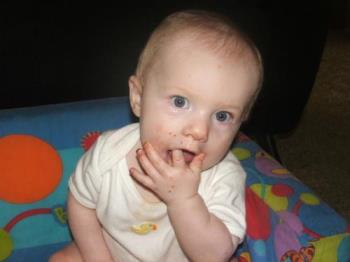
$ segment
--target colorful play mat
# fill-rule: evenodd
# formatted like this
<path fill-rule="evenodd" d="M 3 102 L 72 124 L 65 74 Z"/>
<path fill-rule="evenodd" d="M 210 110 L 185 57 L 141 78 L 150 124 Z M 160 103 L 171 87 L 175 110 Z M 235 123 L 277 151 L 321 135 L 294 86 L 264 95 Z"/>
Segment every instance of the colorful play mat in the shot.
<path fill-rule="evenodd" d="M 46 262 L 51 254 L 69 243 L 71 238 L 67 224 L 66 208 L 67 182 L 79 158 L 94 142 L 103 131 L 120 127 L 133 121 L 126 97 L 122 97 L 21 109 L 4 110 L 0 112 L 0 261 Z M 247 172 L 246 195 L 247 221 L 248 225 L 246 239 L 236 252 L 240 262 L 261 261 L 271 262 L 276 261 L 286 262 L 301 261 L 350 262 L 350 228 L 348 222 L 319 198 L 317 194 L 308 188 L 275 160 L 244 134 L 240 134 L 232 150 Z"/>

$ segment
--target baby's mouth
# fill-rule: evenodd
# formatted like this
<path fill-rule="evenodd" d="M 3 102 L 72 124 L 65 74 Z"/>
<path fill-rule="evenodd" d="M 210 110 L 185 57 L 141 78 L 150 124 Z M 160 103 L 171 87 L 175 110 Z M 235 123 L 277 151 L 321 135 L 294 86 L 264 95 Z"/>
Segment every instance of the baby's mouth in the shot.
<path fill-rule="evenodd" d="M 182 150 L 184 158 L 186 164 L 190 164 L 195 156 L 196 156 L 196 154 L 190 151 L 184 150 Z"/>
<path fill-rule="evenodd" d="M 196 155 L 194 152 L 188 150 L 182 149 L 178 149 L 182 151 L 184 160 L 186 164 L 190 164 Z M 169 150 L 168 153 L 168 158 L 171 159 L 172 159 L 172 154 L 173 150 Z"/>

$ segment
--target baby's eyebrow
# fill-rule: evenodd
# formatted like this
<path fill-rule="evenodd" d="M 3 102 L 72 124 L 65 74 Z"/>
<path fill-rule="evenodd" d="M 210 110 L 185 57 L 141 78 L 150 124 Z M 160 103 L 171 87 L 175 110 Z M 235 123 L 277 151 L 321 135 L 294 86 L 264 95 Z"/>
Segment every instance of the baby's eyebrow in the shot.
<path fill-rule="evenodd" d="M 243 109 L 241 107 L 229 104 L 230 105 L 223 105 L 220 107 L 227 109 L 232 109 L 236 111 L 236 110 L 240 111 Z"/>
<path fill-rule="evenodd" d="M 168 84 L 170 85 L 165 85 L 167 86 L 169 87 L 167 88 L 180 90 L 186 93 L 192 93 L 190 92 L 191 88 L 183 87 L 185 86 L 176 85 L 172 85 Z"/>
<path fill-rule="evenodd" d="M 231 104 L 226 105 L 224 104 L 220 106 L 217 108 L 222 108 L 218 111 L 232 111 L 236 114 L 242 114 L 243 110 L 240 106 L 236 106 Z"/>

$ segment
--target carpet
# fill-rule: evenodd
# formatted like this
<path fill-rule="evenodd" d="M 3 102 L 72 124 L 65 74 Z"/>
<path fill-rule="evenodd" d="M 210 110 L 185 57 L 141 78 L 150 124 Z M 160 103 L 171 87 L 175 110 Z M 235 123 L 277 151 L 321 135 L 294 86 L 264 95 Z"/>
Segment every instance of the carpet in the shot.
<path fill-rule="evenodd" d="M 276 138 L 276 142 L 283 164 L 307 185 L 317 192 L 320 197 L 350 221 L 350 126 L 350 31 L 342 30 L 330 30 L 327 39 L 320 66 L 312 92 L 298 127 L 290 135 Z"/>

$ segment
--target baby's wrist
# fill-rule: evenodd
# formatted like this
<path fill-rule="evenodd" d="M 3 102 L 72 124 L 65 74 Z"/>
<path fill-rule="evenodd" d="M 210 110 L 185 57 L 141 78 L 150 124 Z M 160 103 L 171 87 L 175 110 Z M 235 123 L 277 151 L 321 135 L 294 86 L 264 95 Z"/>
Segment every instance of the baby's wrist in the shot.
<path fill-rule="evenodd" d="M 175 199 L 166 203 L 168 210 L 177 210 L 193 208 L 203 201 L 201 197 L 198 193 L 195 194 L 189 197 Z"/>

